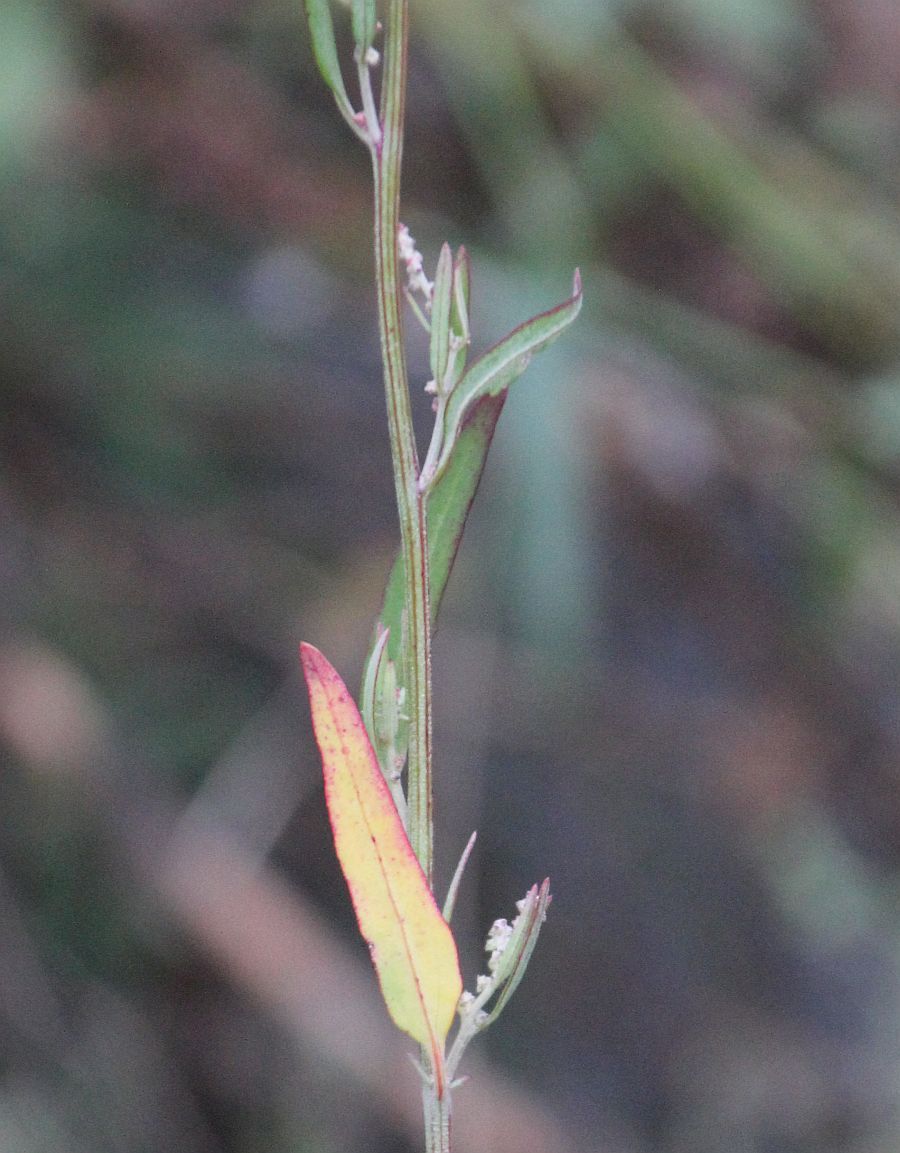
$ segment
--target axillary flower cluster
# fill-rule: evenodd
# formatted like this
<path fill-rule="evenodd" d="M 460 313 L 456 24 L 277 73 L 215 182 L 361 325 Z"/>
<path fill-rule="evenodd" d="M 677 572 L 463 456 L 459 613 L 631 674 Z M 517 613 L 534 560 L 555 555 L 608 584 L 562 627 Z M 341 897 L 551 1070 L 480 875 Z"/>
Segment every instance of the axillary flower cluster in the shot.
<path fill-rule="evenodd" d="M 407 280 L 406 290 L 408 295 L 414 298 L 416 294 L 421 294 L 424 300 L 425 307 L 430 311 L 433 297 L 434 283 L 428 279 L 424 272 L 424 260 L 416 245 L 414 238 L 405 224 L 401 223 L 398 232 L 398 253 L 406 268 Z M 426 328 L 431 327 L 425 322 Z"/>
<path fill-rule="evenodd" d="M 463 1053 L 473 1037 L 496 1020 L 521 980 L 535 946 L 551 900 L 549 880 L 545 879 L 540 886 L 534 885 L 522 900 L 516 903 L 517 915 L 510 924 L 505 918 L 495 919 L 488 932 L 484 948 L 488 954 L 488 973 L 477 976 L 475 993 L 464 991 L 460 998 L 458 1009 L 460 1027 L 447 1058 L 447 1076 L 453 1078 Z"/>

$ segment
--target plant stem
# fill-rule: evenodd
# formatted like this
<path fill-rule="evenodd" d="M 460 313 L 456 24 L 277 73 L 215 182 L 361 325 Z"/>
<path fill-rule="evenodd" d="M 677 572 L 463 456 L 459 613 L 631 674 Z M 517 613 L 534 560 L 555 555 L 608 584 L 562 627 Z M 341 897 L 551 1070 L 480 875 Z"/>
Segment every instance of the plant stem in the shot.
<path fill-rule="evenodd" d="M 406 682 L 410 715 L 407 802 L 407 828 L 410 841 L 431 887 L 433 859 L 431 676 L 431 632 L 426 511 L 426 494 L 419 489 L 420 472 L 411 413 L 403 333 L 398 258 L 399 209 L 407 69 L 408 0 L 390 0 L 381 106 L 381 139 L 371 139 L 375 203 L 375 242 L 378 309 L 390 437 L 405 572 L 406 658 Z M 422 1088 L 427 1153 L 450 1153 L 449 1086 L 445 1086 L 440 1097 L 433 1083 Z"/>
<path fill-rule="evenodd" d="M 398 257 L 399 205 L 407 70 L 408 0 L 390 0 L 386 34 L 384 75 L 381 101 L 382 139 L 371 141 L 375 203 L 375 244 L 378 309 L 390 436 L 405 572 L 407 706 L 411 712 L 408 769 L 408 830 L 410 841 L 431 886 L 433 861 L 432 794 L 431 642 L 428 561 L 425 495 L 419 491 L 419 466 L 411 414 L 402 321 Z"/>
<path fill-rule="evenodd" d="M 423 1104 L 425 1121 L 426 1153 L 451 1153 L 450 1126 L 450 1087 L 445 1085 L 444 1094 L 439 1098 L 431 1086 L 423 1088 Z"/>

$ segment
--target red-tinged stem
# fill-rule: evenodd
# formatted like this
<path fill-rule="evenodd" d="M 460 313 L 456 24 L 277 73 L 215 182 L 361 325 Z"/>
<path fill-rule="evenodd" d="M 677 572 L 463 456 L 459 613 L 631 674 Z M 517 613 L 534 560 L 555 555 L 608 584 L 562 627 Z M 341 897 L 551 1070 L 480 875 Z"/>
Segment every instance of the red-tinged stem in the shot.
<path fill-rule="evenodd" d="M 403 330 L 398 251 L 399 213 L 406 89 L 409 12 L 407 0 L 389 0 L 379 134 L 370 131 L 370 148 L 373 164 L 377 301 L 390 438 L 405 574 L 405 678 L 410 726 L 408 762 L 407 829 L 410 841 L 431 888 L 433 858 L 431 648 L 426 498 L 419 485 L 420 471 L 411 412 Z M 450 1153 L 450 1090 L 443 1077 L 443 1053 L 430 1054 L 422 1050 L 423 1060 L 430 1063 L 430 1082 L 423 1087 L 426 1153 Z"/>
<path fill-rule="evenodd" d="M 419 487 L 420 472 L 411 413 L 403 331 L 398 256 L 399 209 L 405 109 L 409 13 L 407 0 L 389 0 L 381 107 L 381 139 L 372 143 L 375 207 L 375 245 L 378 306 L 389 427 L 405 574 L 407 703 L 410 722 L 407 801 L 409 839 L 431 887 L 432 883 L 433 844 L 432 778 L 431 644 L 426 499 Z M 450 1153 L 450 1091 L 442 1076 L 443 1055 L 431 1058 L 432 1083 L 423 1088 L 426 1153 Z"/>
<path fill-rule="evenodd" d="M 433 853 L 432 782 L 431 651 L 427 534 L 425 497 L 419 490 L 419 466 L 411 414 L 403 332 L 397 243 L 407 68 L 408 0 L 390 0 L 385 45 L 385 67 L 381 100 L 382 136 L 372 147 L 375 201 L 375 244 L 378 309 L 391 446 L 405 570 L 407 708 L 410 719 L 408 774 L 408 829 L 410 841 L 431 886 Z"/>

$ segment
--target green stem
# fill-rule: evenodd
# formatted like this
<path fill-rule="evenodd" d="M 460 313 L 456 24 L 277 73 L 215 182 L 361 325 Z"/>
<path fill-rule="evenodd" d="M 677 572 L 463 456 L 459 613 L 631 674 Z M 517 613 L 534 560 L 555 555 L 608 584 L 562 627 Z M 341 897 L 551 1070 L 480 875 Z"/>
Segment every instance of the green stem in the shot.
<path fill-rule="evenodd" d="M 426 1153 L 451 1153 L 450 1124 L 451 1101 L 449 1087 L 445 1086 L 443 1095 L 438 1097 L 432 1086 L 423 1088 L 423 1103 L 425 1123 Z"/>
<path fill-rule="evenodd" d="M 378 308 L 391 447 L 405 569 L 406 643 L 406 678 L 410 724 L 408 771 L 408 834 L 430 886 L 432 882 L 432 789 L 431 648 L 425 495 L 419 491 L 419 468 L 410 405 L 403 332 L 397 246 L 407 67 L 408 0 L 389 0 L 382 99 L 382 138 L 372 143 L 375 201 L 375 243 Z"/>

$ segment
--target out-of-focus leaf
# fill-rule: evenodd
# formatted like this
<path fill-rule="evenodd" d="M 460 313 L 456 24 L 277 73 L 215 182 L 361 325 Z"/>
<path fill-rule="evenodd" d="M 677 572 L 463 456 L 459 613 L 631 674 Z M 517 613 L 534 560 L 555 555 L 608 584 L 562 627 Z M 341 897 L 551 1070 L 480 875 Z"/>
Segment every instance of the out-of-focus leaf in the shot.
<path fill-rule="evenodd" d="M 353 0 L 352 11 L 352 27 L 355 43 L 362 55 L 372 46 L 376 31 L 376 9 L 375 0 Z"/>
<path fill-rule="evenodd" d="M 34 3 L 7 3 L 0 5 L 0 177 L 7 178 L 16 173 L 21 162 L 34 154 L 36 141 L 53 119 L 66 98 L 66 88 L 72 79 L 63 19 L 53 7 Z"/>
<path fill-rule="evenodd" d="M 391 797 L 359 713 L 343 681 L 324 656 L 311 645 L 303 644 L 300 652 L 309 693 L 314 728 L 323 763 L 326 797 L 337 854 L 350 891 L 361 933 L 368 943 L 386 1005 L 396 1025 L 429 1051 L 436 1080 L 442 1080 L 444 1041 L 453 1021 L 462 988 L 456 945 L 451 930 L 439 911 Z"/>
<path fill-rule="evenodd" d="M 330 9 L 330 0 L 305 0 L 314 57 L 324 80 L 333 93 L 343 111 L 352 113 L 352 107 L 346 91 L 338 57 L 333 22 Z"/>

